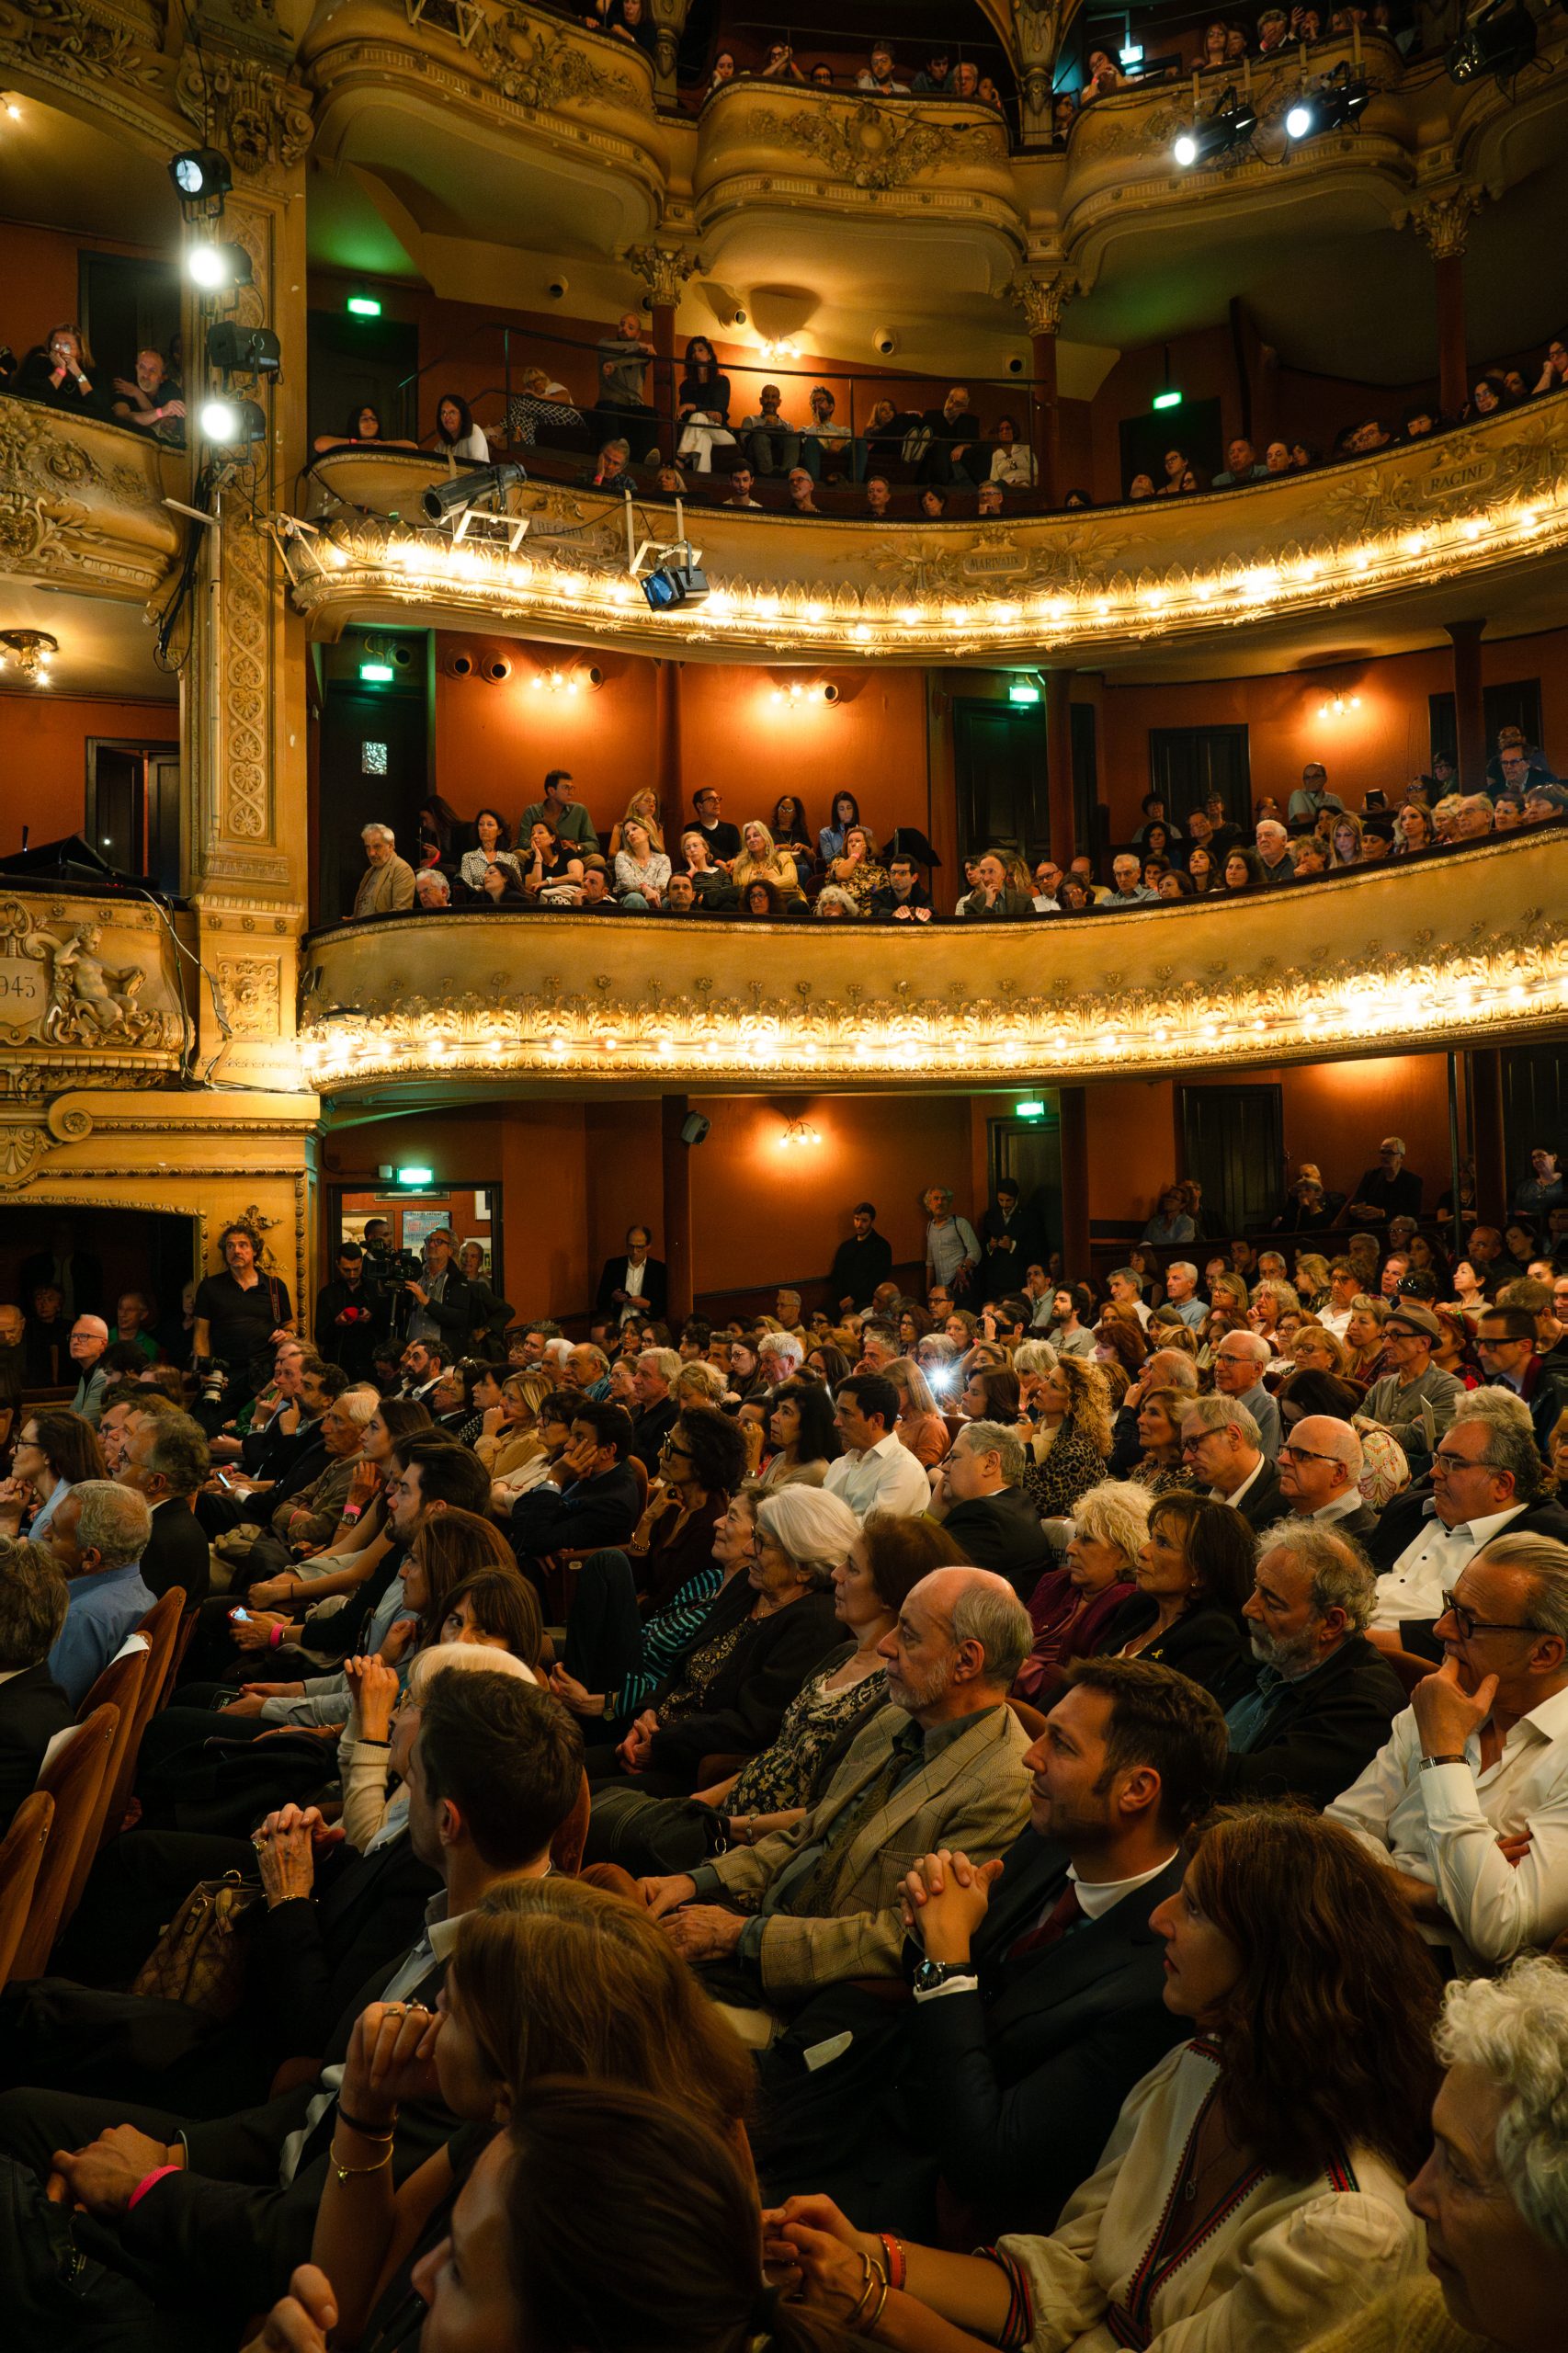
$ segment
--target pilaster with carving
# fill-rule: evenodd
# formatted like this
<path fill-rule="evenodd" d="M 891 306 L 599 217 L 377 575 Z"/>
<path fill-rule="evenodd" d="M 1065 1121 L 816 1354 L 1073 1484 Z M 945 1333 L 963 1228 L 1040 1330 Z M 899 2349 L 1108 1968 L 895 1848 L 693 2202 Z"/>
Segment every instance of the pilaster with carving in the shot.
<path fill-rule="evenodd" d="M 294 992 L 295 943 L 309 898 L 304 627 L 288 602 L 282 568 L 260 521 L 285 502 L 305 443 L 306 319 L 303 167 L 311 132 L 309 96 L 282 62 L 206 48 L 204 72 L 181 70 L 178 93 L 193 129 L 230 155 L 234 181 L 217 231 L 201 222 L 187 233 L 236 244 L 249 256 L 252 283 L 234 293 L 229 312 L 242 325 L 269 325 L 279 336 L 283 358 L 278 377 L 238 381 L 232 389 L 261 404 L 269 428 L 215 493 L 216 529 L 204 529 L 190 617 L 183 724 L 188 818 L 187 889 L 199 915 L 201 959 L 217 983 L 222 1019 L 209 990 L 202 992 L 200 1053 L 222 1054 L 219 1076 L 253 1084 L 286 1084 Z M 187 319 L 187 381 L 206 381 L 205 334 L 213 311 L 190 299 Z"/>
<path fill-rule="evenodd" d="M 1017 52 L 1017 74 L 1020 98 L 1022 139 L 1026 148 L 1049 145 L 1052 130 L 1053 71 L 1066 28 L 1077 11 L 1078 0 L 1012 0 Z"/>
<path fill-rule="evenodd" d="M 687 281 L 702 267 L 699 256 L 686 248 L 661 244 L 647 244 L 630 246 L 623 257 L 630 267 L 649 290 L 654 308 L 676 309 Z"/>
<path fill-rule="evenodd" d="M 676 71 L 679 40 L 684 31 L 690 0 L 651 0 L 654 30 L 655 99 L 661 104 L 675 105 L 677 97 Z"/>
<path fill-rule="evenodd" d="M 1461 257 L 1467 245 L 1469 224 L 1483 200 L 1483 191 L 1460 182 L 1423 199 L 1411 208 L 1409 222 L 1429 248 L 1436 262 Z"/>
<path fill-rule="evenodd" d="M 1002 298 L 1022 311 L 1030 337 L 1057 335 L 1066 305 L 1080 290 L 1076 273 L 1064 267 L 1043 266 L 1018 272 L 1005 286 Z"/>

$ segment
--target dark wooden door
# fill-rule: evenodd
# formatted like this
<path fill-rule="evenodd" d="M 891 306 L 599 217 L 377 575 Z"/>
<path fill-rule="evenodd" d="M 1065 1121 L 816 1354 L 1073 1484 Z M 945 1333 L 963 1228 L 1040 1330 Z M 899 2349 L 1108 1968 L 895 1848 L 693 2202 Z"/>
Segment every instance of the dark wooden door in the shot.
<path fill-rule="evenodd" d="M 1010 849 L 1025 854 L 1048 839 L 1045 706 L 1023 706 L 964 697 L 952 703 L 959 838 L 966 855 L 987 848 Z"/>
<path fill-rule="evenodd" d="M 1184 1170 L 1202 1186 L 1204 1211 L 1220 1221 L 1226 1234 L 1242 1234 L 1264 1226 L 1278 1209 L 1284 1176 L 1282 1090 L 1276 1083 L 1214 1086 L 1184 1086 L 1180 1089 Z"/>
<path fill-rule="evenodd" d="M 1149 730 L 1151 792 L 1162 796 L 1167 814 L 1179 823 L 1214 793 L 1223 796 L 1226 818 L 1250 836 L 1252 824 L 1248 731 L 1245 725 L 1221 725 L 1209 727 Z"/>
<path fill-rule="evenodd" d="M 330 925 L 350 912 L 365 862 L 360 835 L 363 825 L 375 821 L 392 826 L 399 853 L 414 864 L 417 811 L 428 793 L 426 702 L 421 667 L 418 688 L 371 688 L 331 681 L 327 687 L 321 725 L 318 922 Z"/>
<path fill-rule="evenodd" d="M 86 740 L 85 823 L 88 840 L 118 871 L 144 881 L 173 897 L 180 888 L 179 759 L 176 749 L 166 744 L 147 745 L 116 739 Z"/>
<path fill-rule="evenodd" d="M 1050 1249 L 1059 1247 L 1062 1229 L 1060 1124 L 1056 1097 L 1047 1094 L 1045 1116 L 1040 1120 L 1021 1120 L 1011 1114 L 988 1120 L 988 1165 L 992 1199 L 997 1184 L 1006 1177 L 1018 1185 L 1021 1207 L 1032 1208 L 1045 1230 Z M 1027 1267 L 1019 1267 L 1020 1289 Z"/>

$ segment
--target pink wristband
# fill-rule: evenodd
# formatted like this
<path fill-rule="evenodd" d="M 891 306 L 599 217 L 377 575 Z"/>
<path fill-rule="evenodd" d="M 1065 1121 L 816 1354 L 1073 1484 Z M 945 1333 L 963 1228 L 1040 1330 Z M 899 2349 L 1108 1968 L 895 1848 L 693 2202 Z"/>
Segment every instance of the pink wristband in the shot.
<path fill-rule="evenodd" d="M 279 1622 L 271 1629 L 268 1639 L 269 1647 L 276 1648 L 279 1646 L 283 1639 L 284 1630 L 283 1624 Z"/>
<path fill-rule="evenodd" d="M 178 2165 L 165 2164 L 148 2172 L 130 2194 L 127 2203 L 127 2211 L 132 2211 L 154 2184 L 165 2177 L 178 2173 L 181 2169 Z"/>

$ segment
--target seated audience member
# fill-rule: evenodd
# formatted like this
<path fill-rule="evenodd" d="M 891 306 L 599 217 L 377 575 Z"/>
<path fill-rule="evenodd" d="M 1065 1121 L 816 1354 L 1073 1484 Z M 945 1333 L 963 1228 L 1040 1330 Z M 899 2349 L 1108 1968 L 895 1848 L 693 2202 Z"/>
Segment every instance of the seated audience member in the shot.
<path fill-rule="evenodd" d="M 1537 1350 L 1541 1311 L 1509 1303 L 1518 1285 L 1508 1285 L 1499 1303 L 1486 1307 L 1478 1322 L 1476 1344 L 1487 1386 L 1508 1390 L 1527 1404 L 1543 1455 L 1547 1450 L 1551 1432 L 1568 1402 L 1568 1351 L 1559 1344 L 1555 1362 Z M 1559 1332 L 1555 1317 L 1544 1317 Z"/>
<path fill-rule="evenodd" d="M 1526 1405 L 1506 1391 L 1480 1389 L 1462 1398 L 1431 1460 L 1430 1492 L 1413 1486 L 1388 1504 L 1366 1545 L 1379 1579 L 1373 1625 L 1405 1648 L 1435 1656 L 1430 1631 L 1460 1571 L 1482 1548 L 1505 1531 L 1568 1540 L 1568 1515 L 1552 1498 Z"/>
<path fill-rule="evenodd" d="M 1405 1166 L 1405 1147 L 1402 1139 L 1390 1135 L 1379 1145 L 1378 1166 L 1364 1173 L 1353 1189 L 1338 1222 L 1375 1230 L 1386 1226 L 1390 1219 L 1400 1214 L 1418 1219 L 1421 1213 L 1422 1178 Z"/>
<path fill-rule="evenodd" d="M 1313 2340 L 1310 2353 L 1550 2353 L 1559 2340 L 1568 2280 L 1568 2241 L 1558 2188 L 1568 2154 L 1568 1974 L 1548 1959 L 1516 1961 L 1498 1983 L 1477 1979 L 1449 1985 L 1435 2042 L 1448 2072 L 1432 2109 L 1433 2149 L 1405 2194 L 1426 2230 L 1428 2272 L 1394 2289 L 1342 2329 Z"/>
<path fill-rule="evenodd" d="M 331 2029 L 317 2078 L 236 2115 L 201 2122 L 149 2106 L 128 2112 L 124 2101 L 24 2089 L 0 2097 L 0 2151 L 43 2178 L 58 2171 L 71 2199 L 93 2211 L 96 2252 L 111 2271 L 125 2273 L 159 2302 L 200 2312 L 204 2332 L 235 2341 L 245 2316 L 266 2303 L 310 2253 L 317 2211 L 334 2169 L 386 2164 L 394 2190 L 449 2137 L 453 2120 L 433 2086 L 402 2104 L 392 2154 L 338 2106 L 344 2063 L 368 1991 L 380 2002 L 435 2009 L 459 1923 L 497 1881 L 548 1872 L 551 1842 L 581 1798 L 581 1745 L 574 1725 L 552 1699 L 510 1675 L 471 1673 L 437 1677 L 423 1698 L 408 1765 L 410 1847 L 444 1882 L 415 1938 L 370 1988 L 361 1987 Z"/>
<path fill-rule="evenodd" d="M 373 444 L 378 449 L 415 449 L 418 444 L 409 439 L 389 438 L 385 433 L 377 409 L 369 403 L 349 410 L 343 431 L 318 435 L 312 444 L 313 452 L 320 454 L 345 448 Z"/>
<path fill-rule="evenodd" d="M 1425 1468 L 1431 1449 L 1450 1425 L 1456 1406 L 1465 1392 L 1462 1382 L 1432 1363 L 1432 1352 L 1444 1337 L 1442 1328 L 1432 1310 L 1415 1300 L 1396 1296 L 1382 1324 L 1383 1356 L 1392 1369 L 1369 1387 L 1361 1409 L 1367 1417 L 1393 1432 L 1417 1476 Z"/>
<path fill-rule="evenodd" d="M 0 1535 L 0 1837 L 4 1836 L 18 1806 L 34 1789 L 49 1742 L 72 1721 L 72 1704 L 53 1676 L 50 1661 L 66 1617 L 69 1591 L 62 1568 L 46 1544 L 26 1539 Z"/>
<path fill-rule="evenodd" d="M 26 352 L 8 388 L 19 396 L 78 414 L 89 415 L 102 412 L 103 399 L 94 381 L 99 372 L 79 327 L 66 324 L 51 329 L 45 341 Z"/>
<path fill-rule="evenodd" d="M 1216 1392 L 1243 1407 L 1256 1424 L 1260 1449 L 1271 1465 L 1277 1457 L 1282 1435 L 1278 1407 L 1261 1380 L 1264 1366 L 1273 1363 L 1273 1349 L 1258 1332 L 1235 1331 L 1226 1334 L 1213 1353 L 1213 1375 Z"/>
<path fill-rule="evenodd" d="M 879 1369 L 899 1392 L 901 1405 L 897 1427 L 900 1441 L 927 1471 L 933 1469 L 949 1451 L 951 1443 L 944 1417 L 937 1408 L 933 1387 L 918 1361 L 908 1357 L 894 1357 Z M 927 1334 L 918 1345 L 924 1346 L 934 1336 Z"/>
<path fill-rule="evenodd" d="M 677 1351 L 667 1348 L 644 1349 L 636 1358 L 632 1371 L 632 1387 L 637 1404 L 632 1418 L 631 1453 L 643 1464 L 651 1478 L 657 1474 L 663 1444 L 675 1427 L 677 1409 L 670 1389 L 682 1370 Z"/>
<path fill-rule="evenodd" d="M 872 893 L 867 903 L 866 912 L 874 919 L 929 923 L 933 912 L 930 893 L 919 881 L 915 859 L 905 852 L 892 854 L 887 862 L 887 883 Z"/>
<path fill-rule="evenodd" d="M 96 1428 L 101 1413 L 102 1396 L 110 1373 L 105 1359 L 109 1345 L 109 1325 L 98 1315 L 82 1314 L 76 1318 L 71 1329 L 69 1349 L 72 1365 L 77 1375 L 76 1391 L 71 1402 L 71 1409 Z"/>
<path fill-rule="evenodd" d="M 1390 1725 L 1407 1705 L 1404 1688 L 1384 1657 L 1364 1638 L 1373 1602 L 1373 1578 L 1361 1552 L 1339 1529 L 1290 1519 L 1258 1536 L 1254 1586 L 1243 1607 L 1258 1670 L 1255 1687 L 1232 1704 L 1225 1718 L 1231 1748 L 1221 1790 L 1230 1798 L 1301 1798 L 1325 1807 L 1358 1776 L 1388 1738 Z"/>
<path fill-rule="evenodd" d="M 842 1499 L 861 1521 L 873 1510 L 919 1514 L 926 1510 L 930 1493 L 926 1474 L 915 1456 L 903 1446 L 898 1433 L 901 1402 L 897 1388 L 881 1373 L 854 1373 L 838 1386 L 834 1420 L 846 1447 L 843 1454 L 829 1465 L 823 1483 L 824 1491 Z"/>
<path fill-rule="evenodd" d="M 1121 1605 L 1135 1597 L 1140 1559 L 1147 1536 L 1150 1497 L 1144 1487 L 1130 1482 L 1104 1481 L 1081 1495 L 1074 1506 L 1064 1569 L 1051 1569 L 1038 1580 L 1028 1604 L 1034 1638 L 1030 1654 L 1015 1682 L 1014 1696 L 1036 1705 L 1050 1705 L 1061 1690 L 1069 1666 L 1095 1653 L 1104 1628 Z"/>
<path fill-rule="evenodd" d="M 161 352 L 152 347 L 137 352 L 132 378 L 114 378 L 113 389 L 118 396 L 111 406 L 114 418 L 176 447 L 183 444 L 186 410 L 179 381 L 170 377 Z"/>
<path fill-rule="evenodd" d="M 74 1710 L 154 1601 L 140 1574 L 140 1563 L 151 1535 L 151 1512 L 143 1496 L 105 1479 L 90 1479 L 74 1483 L 51 1518 L 47 1534 L 48 1547 L 68 1580 L 68 1605 L 64 1621 L 49 1655 L 50 1672 Z"/>
<path fill-rule="evenodd" d="M 1209 1497 L 1175 1492 L 1153 1501 L 1135 1573 L 1136 1593 L 1104 1623 L 1094 1649 L 1096 1656 L 1143 1656 L 1157 1664 L 1179 1667 L 1226 1706 L 1248 1679 L 1247 1651 L 1241 1609 L 1253 1583 L 1254 1540 L 1239 1514 Z"/>
<path fill-rule="evenodd" d="M 1435 1628 L 1444 1654 L 1442 1667 L 1418 1683 L 1383 1748 L 1329 1808 L 1329 1817 L 1353 1831 L 1392 1870 L 1394 1889 L 1432 1940 L 1449 1945 L 1460 1972 L 1506 1961 L 1528 1946 L 1549 1946 L 1568 1923 L 1568 1547 L 1549 1538 L 1511 1532 L 1493 1539 L 1460 1570 Z"/>
<path fill-rule="evenodd" d="M 902 1943 L 903 1869 L 908 1857 L 959 1845 L 983 1861 L 1006 1848 L 1022 1827 L 1027 1812 L 1026 1735 L 1005 1699 L 1029 1645 L 1028 1616 L 1005 1580 L 979 1569 L 953 1565 L 933 1571 L 911 1590 L 883 1645 L 889 1702 L 855 1741 L 821 1798 L 796 1825 L 717 1857 L 694 1872 L 643 1881 L 643 1897 L 690 1961 L 726 1964 L 708 1980 L 720 1997 L 751 2008 L 798 2009 L 822 1989 L 848 1978 L 894 1975 Z M 778 1510 L 790 1495 L 762 1508 Z"/>
<path fill-rule="evenodd" d="M 1028 1755 L 1029 1821 L 998 1863 L 978 1867 L 965 1855 L 928 1856 L 909 1872 L 904 1890 L 913 1922 L 903 1958 L 915 2001 L 898 2010 L 848 1987 L 837 1996 L 849 2047 L 808 2075 L 800 2068 L 793 2034 L 764 2057 L 758 2159 L 770 2196 L 809 2188 L 836 2199 L 855 2223 L 930 2234 L 937 2224 L 937 2183 L 985 2235 L 1052 2224 L 1069 2195 L 1095 2168 L 1124 2098 L 1185 2031 L 1165 1999 L 1164 1942 L 1149 1915 L 1180 1889 L 1183 1836 L 1211 1799 L 1225 1753 L 1217 1705 L 1181 1675 L 1140 1662 L 1096 1661 L 1077 1665 Z"/>
<path fill-rule="evenodd" d="M 642 1703 L 686 1654 L 718 1596 L 747 1568 L 754 1553 L 756 1497 L 744 1484 L 744 1442 L 736 1423 L 711 1406 L 687 1405 L 675 1423 L 661 1456 L 665 1493 L 640 1522 L 638 1538 L 649 1548 L 635 1558 L 614 1547 L 595 1551 L 582 1562 L 571 1608 L 562 1662 L 551 1677 L 551 1688 L 575 1713 L 621 1732 L 629 1727 Z M 648 1606 L 639 1608 L 639 1585 Z"/>
<path fill-rule="evenodd" d="M 600 1788 L 619 1773 L 642 1792 L 657 1796 L 690 1793 L 705 1756 L 754 1755 L 772 1743 L 788 1705 L 811 1670 L 835 1643 L 831 1582 L 853 1541 L 854 1516 L 821 1490 L 797 1485 L 756 1502 L 756 1536 L 743 1574 L 725 1579 L 699 1625 L 619 1745 L 589 1751 L 589 1776 Z"/>
<path fill-rule="evenodd" d="M 184 1590 L 186 1608 L 195 1608 L 207 1597 L 210 1570 L 210 1540 L 193 1515 L 194 1499 L 210 1471 L 208 1438 L 193 1417 L 181 1412 L 149 1414 L 132 1412 L 127 1421 L 116 1477 L 119 1483 L 141 1493 L 152 1514 L 151 1529 L 140 1565 L 141 1580 L 156 1598 L 176 1586 Z"/>
<path fill-rule="evenodd" d="M 539 1484 L 517 1497 L 510 1512 L 510 1536 L 520 1563 L 538 1559 L 562 1550 L 579 1550 L 625 1542 L 641 1514 L 641 1492 L 628 1461 L 632 1450 L 633 1423 L 623 1407 L 608 1403 L 591 1404 L 585 1399 L 576 1408 L 570 1442 Z"/>
<path fill-rule="evenodd" d="M 854 1529 L 846 1559 L 832 1571 L 839 1644 L 826 1652 L 787 1707 L 771 1745 L 689 1799 L 649 1797 L 630 1784 L 597 1790 L 589 1841 L 590 1859 L 611 1859 L 641 1874 L 689 1870 L 722 1847 L 754 1845 L 765 1835 L 792 1827 L 812 1802 L 849 1742 L 888 1699 L 882 1647 L 911 1589 L 936 1568 L 960 1563 L 960 1550 L 932 1522 L 873 1513 L 864 1528 Z"/>
<path fill-rule="evenodd" d="M 994 1419 L 973 1419 L 960 1430 L 933 1477 L 929 1511 L 973 1564 L 1001 1574 L 1023 1600 L 1032 1593 L 1051 1557 L 1038 1513 L 1022 1483 L 1027 1457 L 1013 1427 Z"/>
<path fill-rule="evenodd" d="M 864 2285 L 870 2248 L 889 2266 L 882 2340 L 962 2350 L 1002 2343 L 1092 2350 L 1119 2343 L 1228 2345 L 1255 2353 L 1294 2353 L 1312 2332 L 1359 2313 L 1370 2297 L 1419 2273 L 1425 2246 L 1403 2188 L 1426 2146 L 1438 1981 L 1412 1925 L 1368 1858 L 1330 1824 L 1283 1809 L 1223 1813 L 1190 1838 L 1182 1891 L 1157 1904 L 1152 1925 L 1166 1944 L 1165 2005 L 1197 2030 L 1131 2088 L 1095 2172 L 1068 2200 L 1052 2235 L 1016 2231 L 978 2255 L 953 2255 L 858 2233 L 828 2198 L 796 2197 L 766 2216 L 767 2257 L 799 2266 L 804 2295 L 835 2312 Z"/>
<path fill-rule="evenodd" d="M 366 847 L 367 870 L 359 881 L 349 920 L 361 920 L 391 913 L 409 911 L 415 902 L 415 880 L 412 868 L 395 854 L 395 835 L 389 826 L 373 823 L 362 828 L 361 838 Z"/>
<path fill-rule="evenodd" d="M 1062 1326 L 1050 1334 L 1058 1355 L 1054 1368 L 1041 1378 L 1032 1399 L 1033 1430 L 1024 1441 L 1027 1457 L 1023 1486 L 1041 1519 L 1071 1514 L 1079 1497 L 1104 1480 L 1112 1445 L 1112 1419 L 1108 1387 L 1101 1369 L 1089 1358 L 1093 1349 L 1081 1356 L 1073 1352 L 1071 1333 Z M 1079 1313 L 1074 1293 L 1074 1318 Z"/>
<path fill-rule="evenodd" d="M 1276 1462 L 1280 1490 L 1289 1516 L 1327 1527 L 1359 1544 L 1378 1529 L 1378 1516 L 1363 1499 L 1360 1490 L 1364 1454 L 1361 1439 L 1349 1422 L 1328 1415 L 1305 1414 L 1291 1424 Z"/>
<path fill-rule="evenodd" d="M 1197 1398 L 1183 1418 L 1182 1450 L 1211 1500 L 1231 1505 L 1255 1531 L 1270 1525 L 1281 1516 L 1285 1502 L 1277 1471 L 1262 1452 L 1258 1427 L 1250 1412 L 1231 1396 L 1214 1395 Z"/>
<path fill-rule="evenodd" d="M 1258 460 L 1255 447 L 1245 438 L 1238 437 L 1227 444 L 1227 466 L 1212 477 L 1212 486 L 1218 488 L 1235 486 L 1244 483 L 1267 478 L 1268 468 Z"/>
<path fill-rule="evenodd" d="M 986 851 L 975 861 L 973 885 L 960 900 L 956 912 L 964 919 L 984 921 L 1029 919 L 1034 915 L 1033 894 L 1010 885 L 1003 859 L 994 851 Z"/>

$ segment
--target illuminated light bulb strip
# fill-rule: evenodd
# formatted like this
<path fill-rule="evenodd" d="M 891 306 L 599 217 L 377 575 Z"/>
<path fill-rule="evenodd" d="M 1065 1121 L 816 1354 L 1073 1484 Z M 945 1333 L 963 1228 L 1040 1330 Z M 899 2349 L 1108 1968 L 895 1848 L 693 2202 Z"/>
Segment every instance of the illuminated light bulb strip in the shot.
<path fill-rule="evenodd" d="M 814 1075 L 929 1074 L 950 1065 L 955 1047 L 924 1018 L 870 1022 L 858 1037 L 800 1038 L 774 1021 L 738 1015 L 721 1030 L 662 1019 L 657 1029 L 631 1038 L 585 1018 L 572 1035 L 524 1033 L 521 1016 L 491 1013 L 472 1022 L 449 1015 L 433 1039 L 426 1022 L 400 1044 L 372 1021 L 342 1018 L 303 1034 L 299 1044 L 301 1074 L 311 1086 L 381 1082 L 389 1074 L 500 1076 L 533 1072 L 603 1071 L 605 1055 L 616 1055 L 618 1070 L 660 1072 L 676 1061 L 763 1082 L 810 1066 Z M 1331 984 L 1301 1008 L 1277 1015 L 1235 1013 L 1229 1040 L 1207 1030 L 1199 1060 L 1206 1065 L 1295 1049 L 1321 1049 L 1340 1039 L 1362 1047 L 1427 1032 L 1517 1021 L 1527 1010 L 1536 1021 L 1559 1020 L 1568 1009 L 1568 977 L 1545 972 L 1536 962 L 1506 964 L 1494 980 L 1479 981 L 1466 973 L 1422 981 L 1370 974 Z M 967 1070 L 1006 1075 L 1023 1063 L 1037 1073 L 1171 1067 L 1172 1015 L 1157 1015 L 1145 1032 L 1108 1026 L 1105 1010 L 1085 1013 L 1074 1035 L 1058 1025 L 999 1024 L 994 1033 L 957 1041 Z M 806 1122 L 806 1133 L 788 1133 L 780 1142 L 805 1145 L 821 1140 Z M 1554 954 L 1563 962 L 1568 943 L 1559 943 Z"/>
<path fill-rule="evenodd" d="M 800 590 L 714 587 L 706 599 L 655 617 L 643 612 L 634 583 L 622 574 L 559 569 L 543 558 L 404 535 L 363 553 L 329 538 L 320 544 L 324 564 L 337 574 L 358 572 L 367 591 L 384 582 L 393 594 L 429 589 L 472 589 L 514 605 L 525 598 L 529 618 L 550 615 L 577 626 L 613 622 L 631 609 L 644 628 L 654 620 L 693 640 L 729 638 L 879 656 L 895 651 L 906 656 L 974 650 L 1038 654 L 1041 642 L 1125 636 L 1142 641 L 1177 632 L 1196 623 L 1221 624 L 1428 582 L 1443 554 L 1483 548 L 1495 555 L 1568 544 L 1567 488 L 1470 516 L 1427 522 L 1318 554 L 1234 563 L 1206 574 L 1123 584 L 1114 593 L 1100 582 L 971 606 L 915 600 L 844 608 Z M 300 601 L 318 600 L 306 582 Z"/>

